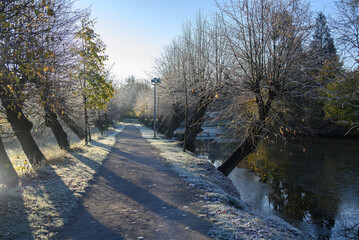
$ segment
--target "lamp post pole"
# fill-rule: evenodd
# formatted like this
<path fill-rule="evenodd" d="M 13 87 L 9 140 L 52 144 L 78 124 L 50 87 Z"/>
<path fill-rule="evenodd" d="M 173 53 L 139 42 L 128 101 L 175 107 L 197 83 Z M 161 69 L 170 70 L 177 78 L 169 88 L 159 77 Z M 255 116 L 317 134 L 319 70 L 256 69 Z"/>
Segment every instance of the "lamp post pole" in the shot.
<path fill-rule="evenodd" d="M 156 137 L 156 87 L 157 83 L 161 83 L 161 82 L 160 78 L 155 78 L 151 80 L 151 82 L 154 86 L 154 140 Z"/>
<path fill-rule="evenodd" d="M 154 85 L 154 138 L 156 138 L 156 82 Z"/>

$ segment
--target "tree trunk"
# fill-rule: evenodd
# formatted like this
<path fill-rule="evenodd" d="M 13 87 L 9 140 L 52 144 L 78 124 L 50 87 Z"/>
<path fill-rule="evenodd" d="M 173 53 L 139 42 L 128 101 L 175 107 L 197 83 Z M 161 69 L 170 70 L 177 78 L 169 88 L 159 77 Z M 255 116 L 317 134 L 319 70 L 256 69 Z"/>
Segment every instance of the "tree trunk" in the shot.
<path fill-rule="evenodd" d="M 185 84 L 185 88 L 184 86 L 185 94 L 185 128 L 183 138 L 183 152 L 187 151 L 186 150 L 186 143 L 188 131 L 188 102 L 187 89 L 186 82 L 186 78 L 184 82 Z"/>
<path fill-rule="evenodd" d="M 173 137 L 174 132 L 180 125 L 180 124 L 184 119 L 184 112 L 182 107 L 178 104 L 174 104 L 173 109 L 174 113 L 172 114 L 171 119 L 169 123 L 169 125 L 166 131 L 165 132 L 165 136 L 170 139 Z"/>
<path fill-rule="evenodd" d="M 256 148 L 259 140 L 258 136 L 259 130 L 257 127 L 253 127 L 250 133 L 245 139 L 239 146 L 239 147 L 232 152 L 232 153 L 221 166 L 216 169 L 220 171 L 226 176 L 228 176 L 248 154 L 252 153 Z"/>
<path fill-rule="evenodd" d="M 80 140 L 83 140 L 85 138 L 85 134 L 83 129 L 66 113 L 64 112 L 58 114 L 63 121 L 64 121 L 67 126 L 68 127 L 73 131 Z"/>
<path fill-rule="evenodd" d="M 272 103 L 276 96 L 276 94 L 273 90 L 269 90 L 267 102 L 265 104 L 262 97 L 259 92 L 256 97 L 256 102 L 258 106 L 258 119 L 249 129 L 249 133 L 243 142 L 239 146 L 236 150 L 235 149 L 227 159 L 218 169 L 220 171 L 227 177 L 232 171 L 246 156 L 255 150 L 259 141 L 259 136 L 261 135 L 263 127 L 268 123 L 266 119 L 271 108 Z"/>
<path fill-rule="evenodd" d="M 98 115 L 97 126 L 101 134 L 101 136 L 103 136 L 103 132 L 105 129 L 104 122 L 102 121 L 100 112 L 98 109 Z"/>
<path fill-rule="evenodd" d="M 70 149 L 70 146 L 67 137 L 67 135 L 60 123 L 57 119 L 57 115 L 47 106 L 45 104 L 45 125 L 51 129 L 53 133 L 60 148 L 66 150 L 66 151 Z"/>
<path fill-rule="evenodd" d="M 153 128 L 153 120 L 149 119 L 148 118 L 145 122 L 145 126 L 149 128 Z"/>
<path fill-rule="evenodd" d="M 1 137 L 0 138 L 0 184 L 4 184 L 9 187 L 14 187 L 18 185 L 19 179 L 19 178 L 7 154 L 4 147 Z"/>
<path fill-rule="evenodd" d="M 88 138 L 90 142 L 92 141 L 91 132 L 91 130 L 89 126 L 88 129 Z"/>
<path fill-rule="evenodd" d="M 91 142 L 90 138 L 89 127 L 88 119 L 87 106 L 86 107 L 87 103 L 87 99 L 85 95 L 83 98 L 84 104 L 84 113 L 85 129 L 85 144 L 87 145 L 90 140 Z"/>
<path fill-rule="evenodd" d="M 170 139 L 172 138 L 175 130 L 179 127 L 181 123 L 184 119 L 184 115 L 178 115 L 175 113 L 174 113 L 171 118 L 170 124 L 169 124 L 168 128 L 165 133 L 165 136 Z"/>
<path fill-rule="evenodd" d="M 220 171 L 227 177 L 235 167 L 237 167 L 240 162 L 249 154 L 255 150 L 259 141 L 259 136 L 261 135 L 263 127 L 268 123 L 266 119 L 269 113 L 272 104 L 276 96 L 276 92 L 270 89 L 268 93 L 268 98 L 266 103 L 264 103 L 263 98 L 260 92 L 257 92 L 256 101 L 258 108 L 258 118 L 256 122 L 249 128 L 249 133 L 243 142 L 239 146 L 227 159 L 218 169 Z M 256 87 L 259 89 L 259 86 Z"/>
<path fill-rule="evenodd" d="M 207 107 L 209 105 L 210 101 L 206 97 L 198 103 L 194 112 L 190 120 L 189 128 L 188 132 L 186 136 L 185 147 L 188 151 L 190 151 L 194 153 L 196 149 L 195 141 L 198 134 L 199 133 L 203 130 L 201 126 L 204 121 L 204 119 Z"/>
<path fill-rule="evenodd" d="M 32 166 L 40 165 L 43 160 L 47 160 L 43 154 L 34 140 L 30 132 L 33 126 L 32 122 L 27 119 L 20 108 L 16 105 L 11 107 L 10 101 L 2 101 L 2 105 L 6 111 L 7 120 L 11 125 L 13 130 L 21 145 L 23 150 Z"/>
<path fill-rule="evenodd" d="M 161 115 L 158 119 L 158 127 L 157 125 L 158 132 L 163 134 L 165 133 L 165 129 L 167 129 L 168 125 L 168 121 L 162 116 Z"/>
<path fill-rule="evenodd" d="M 114 129 L 115 127 L 115 126 L 113 122 L 113 120 L 108 117 L 107 113 L 104 114 L 105 118 L 105 130 L 108 131 L 108 129 L 111 125 Z"/>

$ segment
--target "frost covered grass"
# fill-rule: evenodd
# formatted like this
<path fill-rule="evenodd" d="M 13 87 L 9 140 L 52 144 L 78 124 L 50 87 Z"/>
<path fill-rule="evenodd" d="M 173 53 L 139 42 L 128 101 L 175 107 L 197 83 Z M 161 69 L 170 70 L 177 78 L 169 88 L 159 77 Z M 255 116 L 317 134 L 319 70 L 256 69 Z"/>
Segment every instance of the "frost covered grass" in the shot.
<path fill-rule="evenodd" d="M 49 128 L 45 126 L 38 129 L 33 129 L 31 133 L 35 140 L 37 144 L 45 156 L 49 159 L 56 157 L 61 150 L 59 148 L 55 138 L 53 134 Z M 18 173 L 26 172 L 30 167 L 25 154 L 22 150 L 21 146 L 19 142 L 15 136 L 11 136 L 3 139 L 6 150 L 9 157 L 11 161 L 15 167 Z M 67 138 L 71 146 L 82 141 L 67 127 L 63 124 L 65 132 L 68 134 Z M 96 140 L 96 139 L 100 137 L 101 135 L 98 129 L 92 126 L 91 131 L 92 138 Z"/>
<path fill-rule="evenodd" d="M 308 239 L 308 236 L 303 235 L 300 231 L 290 225 L 283 220 L 275 216 L 262 215 L 248 204 L 240 200 L 239 194 L 230 180 L 221 173 L 206 159 L 201 158 L 191 153 L 184 153 L 178 141 L 169 140 L 160 135 L 158 139 L 153 139 L 153 130 L 144 127 L 138 126 L 141 131 L 143 137 L 147 139 L 152 145 L 160 151 L 160 155 L 169 162 L 174 170 L 192 187 L 199 189 L 201 192 L 201 200 L 202 206 L 201 213 L 214 224 L 213 230 L 209 233 L 216 239 Z"/>
<path fill-rule="evenodd" d="M 82 197 L 98 169 L 106 158 L 115 142 L 115 136 L 122 131 L 124 126 L 117 126 L 117 128 L 109 131 L 103 137 L 99 136 L 93 138 L 93 141 L 86 146 L 83 141 L 72 145 L 73 152 L 66 152 L 52 149 L 52 147 L 43 152 L 49 161 L 45 165 L 35 170 L 30 168 L 23 171 L 20 175 L 20 186 L 14 189 L 6 189 L 0 188 L 0 239 L 50 239 L 54 237 L 56 233 L 64 224 L 70 220 L 73 211 L 77 206 L 78 202 Z"/>

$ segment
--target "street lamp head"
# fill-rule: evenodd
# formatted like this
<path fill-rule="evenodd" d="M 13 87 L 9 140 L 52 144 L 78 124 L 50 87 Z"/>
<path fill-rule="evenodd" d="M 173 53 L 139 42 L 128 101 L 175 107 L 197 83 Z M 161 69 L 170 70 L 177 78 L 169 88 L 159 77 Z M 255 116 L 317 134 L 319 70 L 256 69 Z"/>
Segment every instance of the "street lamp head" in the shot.
<path fill-rule="evenodd" d="M 153 78 L 151 81 L 151 83 L 157 84 L 155 83 L 161 83 L 161 82 L 160 78 Z"/>

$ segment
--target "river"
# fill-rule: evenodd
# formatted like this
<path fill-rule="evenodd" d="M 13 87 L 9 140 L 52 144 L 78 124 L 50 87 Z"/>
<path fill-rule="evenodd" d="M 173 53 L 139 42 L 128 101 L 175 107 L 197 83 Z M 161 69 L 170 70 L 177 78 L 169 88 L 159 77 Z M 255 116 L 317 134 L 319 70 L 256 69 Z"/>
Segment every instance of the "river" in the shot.
<path fill-rule="evenodd" d="M 289 140 L 285 142 L 277 141 L 270 141 L 262 142 L 258 147 L 258 151 L 247 158 L 240 166 L 231 173 L 229 177 L 240 192 L 242 200 L 249 202 L 255 209 L 277 215 L 301 230 L 317 239 L 347 239 L 344 235 L 357 234 L 359 219 L 359 140 L 318 139 L 305 139 Z M 207 156 L 212 161 L 225 159 L 231 152 L 233 145 L 221 142 L 217 143 L 212 140 L 197 139 L 197 154 Z M 348 228 L 355 226 L 352 231 Z"/>

